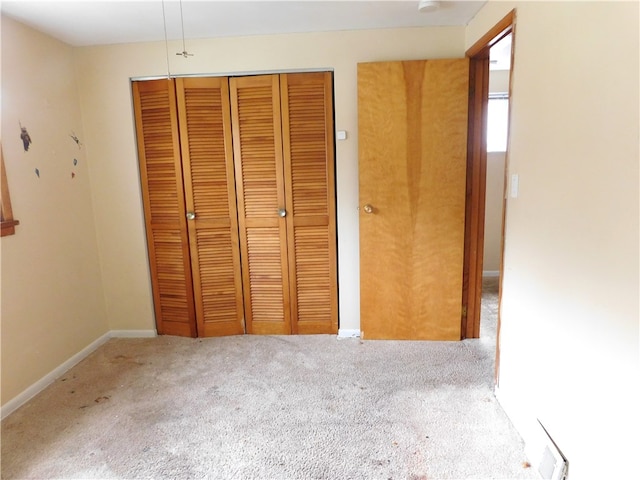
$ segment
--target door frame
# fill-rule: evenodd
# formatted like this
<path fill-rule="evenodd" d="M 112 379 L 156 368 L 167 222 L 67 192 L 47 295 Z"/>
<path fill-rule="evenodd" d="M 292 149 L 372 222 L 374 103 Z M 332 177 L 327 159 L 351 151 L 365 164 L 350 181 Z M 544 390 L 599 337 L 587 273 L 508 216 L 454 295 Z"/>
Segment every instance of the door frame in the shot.
<path fill-rule="evenodd" d="M 511 58 L 511 73 L 513 69 L 516 18 L 516 9 L 512 10 L 465 52 L 470 61 L 469 105 L 465 229 L 465 249 L 463 271 L 462 314 L 462 338 L 480 338 L 480 321 L 483 265 L 486 180 L 486 165 L 487 161 L 486 138 L 489 85 L 489 56 L 490 48 L 510 33 L 512 37 Z M 495 380 L 497 386 L 498 380 L 500 349 L 500 310 L 504 256 L 504 245 L 506 210 L 506 194 L 503 198 L 501 244 L 499 275 L 498 316 L 496 345 Z M 505 193 L 507 186 L 506 177 L 507 173 L 509 149 L 507 144 L 505 167 Z M 509 98 L 511 98 L 512 82 L 513 74 L 509 75 Z M 509 114 L 511 109 L 509 102 Z"/>

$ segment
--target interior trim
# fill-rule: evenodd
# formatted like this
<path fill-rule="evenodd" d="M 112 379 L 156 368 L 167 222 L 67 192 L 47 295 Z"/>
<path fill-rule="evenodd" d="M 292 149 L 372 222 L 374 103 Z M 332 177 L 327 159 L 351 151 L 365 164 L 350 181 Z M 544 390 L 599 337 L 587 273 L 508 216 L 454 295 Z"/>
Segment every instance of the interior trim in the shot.
<path fill-rule="evenodd" d="M 74 355 L 10 400 L 6 404 L 1 407 L 1 419 L 3 420 L 34 397 L 73 367 L 87 357 L 112 338 L 149 338 L 157 336 L 155 330 L 112 330 L 104 334 Z"/>

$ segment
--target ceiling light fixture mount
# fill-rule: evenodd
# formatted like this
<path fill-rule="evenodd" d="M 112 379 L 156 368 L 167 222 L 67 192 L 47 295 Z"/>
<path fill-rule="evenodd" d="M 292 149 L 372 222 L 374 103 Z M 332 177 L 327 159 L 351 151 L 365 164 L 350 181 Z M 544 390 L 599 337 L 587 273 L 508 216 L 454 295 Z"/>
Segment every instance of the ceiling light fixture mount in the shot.
<path fill-rule="evenodd" d="M 193 54 L 186 51 L 185 43 L 184 26 L 183 15 L 182 4 L 182 0 L 180 0 L 179 4 L 180 4 L 181 27 L 182 29 L 182 38 L 183 50 L 180 52 L 176 53 L 176 55 L 181 56 L 185 57 L 183 58 L 188 58 L 189 56 L 193 56 Z"/>
<path fill-rule="evenodd" d="M 441 5 L 441 1 L 431 0 L 420 0 L 418 6 L 418 10 L 422 13 L 434 12 L 435 11 L 439 9 Z"/>

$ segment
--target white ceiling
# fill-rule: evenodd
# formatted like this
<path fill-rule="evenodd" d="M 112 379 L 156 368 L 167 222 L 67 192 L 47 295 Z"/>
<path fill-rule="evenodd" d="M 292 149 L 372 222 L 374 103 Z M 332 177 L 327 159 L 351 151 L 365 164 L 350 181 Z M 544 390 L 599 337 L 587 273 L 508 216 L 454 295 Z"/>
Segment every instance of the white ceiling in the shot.
<path fill-rule="evenodd" d="M 1 0 L 1 13 L 74 46 L 82 46 L 164 40 L 163 4 L 165 12 L 167 35 L 170 40 L 182 38 L 180 15 L 181 5 L 184 19 L 184 36 L 188 39 L 265 34 L 428 26 L 465 26 L 474 16 L 486 1 L 442 1 L 439 9 L 434 12 L 424 13 L 418 11 L 418 0 L 366 1 L 268 1 L 226 1 L 180 0 L 103 1 Z"/>

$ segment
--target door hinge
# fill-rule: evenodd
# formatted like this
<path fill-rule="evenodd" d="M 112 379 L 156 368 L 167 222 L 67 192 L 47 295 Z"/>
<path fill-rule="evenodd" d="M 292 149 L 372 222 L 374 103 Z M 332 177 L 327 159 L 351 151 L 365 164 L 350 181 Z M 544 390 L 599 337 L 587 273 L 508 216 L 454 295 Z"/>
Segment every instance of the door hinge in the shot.
<path fill-rule="evenodd" d="M 462 309 L 462 317 L 466 317 L 467 315 L 467 306 L 464 306 L 463 304 Z"/>

